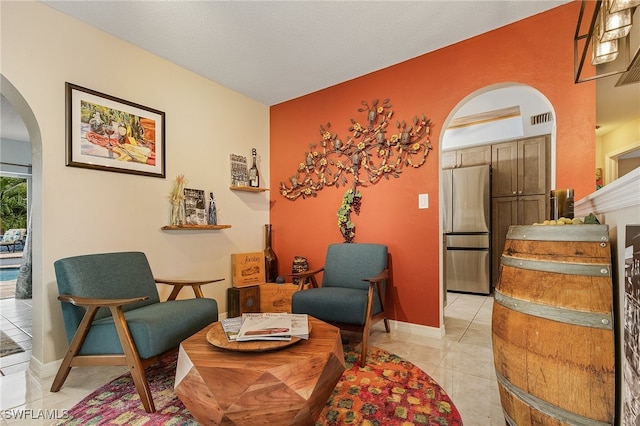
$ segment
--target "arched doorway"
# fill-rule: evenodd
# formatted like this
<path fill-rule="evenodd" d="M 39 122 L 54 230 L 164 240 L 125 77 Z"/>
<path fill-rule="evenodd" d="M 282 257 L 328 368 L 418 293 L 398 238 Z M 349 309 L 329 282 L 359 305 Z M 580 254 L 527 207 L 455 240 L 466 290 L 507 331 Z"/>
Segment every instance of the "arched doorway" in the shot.
<path fill-rule="evenodd" d="M 0 95 L 1 102 L 0 107 L 2 122 L 0 130 L 1 149 L 0 169 L 2 208 L 1 229 L 3 234 L 12 229 L 28 229 L 28 218 L 31 204 L 29 200 L 32 186 L 31 165 L 31 145 L 27 129 L 22 119 L 13 106 L 4 95 Z M 31 257 L 28 245 L 23 237 L 19 245 L 3 246 L 0 252 L 0 266 L 4 278 L 1 283 L 0 299 L 5 299 L 12 295 L 19 299 L 31 299 L 32 288 L 31 271 Z M 27 231 L 26 239 L 30 236 Z M 12 279 L 16 273 L 16 279 Z"/>
<path fill-rule="evenodd" d="M 472 154 L 471 164 L 492 164 L 492 145 L 544 135 L 548 135 L 548 187 L 555 187 L 556 131 L 555 110 L 546 96 L 530 86 L 517 83 L 502 83 L 481 88 L 462 99 L 451 112 L 443 124 L 445 131 L 441 133 L 439 144 L 440 150 L 440 170 L 470 165 L 458 162 L 462 154 Z M 440 255 L 442 307 L 446 307 L 447 278 L 446 267 L 446 247 L 444 215 L 442 210 L 440 214 L 443 240 L 441 246 L 442 254 Z M 443 209 L 446 204 L 444 197 L 445 174 L 441 171 L 440 188 L 440 199 Z M 452 157 L 458 163 L 448 163 Z M 490 249 L 501 251 L 497 246 Z"/>
<path fill-rule="evenodd" d="M 31 176 L 29 190 L 30 217 L 29 238 L 33 248 L 31 256 L 36 259 L 41 258 L 41 217 L 42 193 L 41 162 L 42 142 L 40 129 L 34 114 L 23 96 L 5 76 L 0 73 L 0 91 L 2 95 L 10 104 L 21 119 L 28 132 L 31 149 Z M 32 295 L 30 306 L 31 306 L 31 332 L 32 340 L 31 359 L 42 359 L 43 346 L 41 332 L 36 325 L 42 323 L 42 310 L 37 308 L 42 304 L 43 295 L 40 283 L 42 282 L 42 266 L 35 262 L 31 271 Z"/>

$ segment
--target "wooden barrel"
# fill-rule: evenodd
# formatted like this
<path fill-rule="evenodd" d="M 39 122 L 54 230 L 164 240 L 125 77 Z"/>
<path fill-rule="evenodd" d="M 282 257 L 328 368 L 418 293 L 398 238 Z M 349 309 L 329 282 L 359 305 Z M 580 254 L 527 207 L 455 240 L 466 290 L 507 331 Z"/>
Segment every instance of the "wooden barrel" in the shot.
<path fill-rule="evenodd" d="M 563 226 L 510 226 L 501 260 L 500 273 L 495 291 L 492 320 L 492 337 L 494 360 L 501 401 L 507 423 L 511 425 L 613 425 L 615 413 L 615 349 L 613 325 L 613 295 L 611 271 L 611 251 L 607 225 L 567 225 Z"/>

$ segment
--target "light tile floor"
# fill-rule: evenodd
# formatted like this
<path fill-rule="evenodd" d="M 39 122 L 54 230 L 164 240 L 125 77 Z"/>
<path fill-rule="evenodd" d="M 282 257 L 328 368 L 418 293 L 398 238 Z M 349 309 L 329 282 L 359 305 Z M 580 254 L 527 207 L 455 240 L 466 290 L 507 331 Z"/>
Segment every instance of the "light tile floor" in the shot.
<path fill-rule="evenodd" d="M 491 339 L 491 319 L 494 297 L 454 293 L 449 292 L 444 313 L 446 335 L 443 339 L 425 338 L 418 340 L 413 336 L 397 332 L 386 334 L 383 327 L 377 327 L 371 336 L 370 344 L 396 354 L 411 362 L 435 379 L 449 395 L 460 413 L 465 426 L 485 426 L 504 425 L 505 421 L 500 402 L 494 366 Z"/>
<path fill-rule="evenodd" d="M 493 298 L 484 296 L 449 293 L 445 314 L 446 336 L 442 339 L 421 338 L 398 332 L 386 334 L 378 323 L 372 332 L 370 344 L 394 353 L 410 361 L 435 379 L 447 392 L 460 412 L 465 426 L 489 426 L 505 424 L 499 399 L 493 364 L 491 345 L 491 315 Z M 9 357 L 0 358 L 3 375 L 0 379 L 0 425 L 48 425 L 52 423 L 51 416 L 60 415 L 95 389 L 127 371 L 122 367 L 89 367 L 73 369 L 61 390 L 55 394 L 48 391 L 54 377 L 39 379 L 30 374 L 27 364 L 23 361 L 10 364 Z M 25 306 L 31 302 L 7 299 L 0 301 L 1 324 L 3 329 L 19 328 L 21 314 L 31 313 Z M 27 360 L 30 355 L 30 337 L 29 341 L 18 342 L 24 344 Z M 24 326 L 25 330 L 30 335 L 30 326 Z M 24 417 L 16 418 L 20 413 Z"/>
<path fill-rule="evenodd" d="M 0 357 L 0 372 L 3 376 L 28 369 L 31 356 L 32 324 L 31 318 L 32 304 L 31 299 L 19 300 L 11 298 L 0 300 L 0 328 L 25 350 L 23 352 L 3 357 Z M 15 280 L 13 282 L 15 287 Z"/>

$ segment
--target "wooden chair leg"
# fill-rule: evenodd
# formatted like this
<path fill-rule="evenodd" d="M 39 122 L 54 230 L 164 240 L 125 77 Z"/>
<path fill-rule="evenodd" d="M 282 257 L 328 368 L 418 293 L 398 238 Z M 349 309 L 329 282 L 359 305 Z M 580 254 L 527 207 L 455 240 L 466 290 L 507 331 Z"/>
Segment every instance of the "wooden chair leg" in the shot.
<path fill-rule="evenodd" d="M 370 286 L 369 288 L 365 322 L 363 330 L 361 350 L 360 361 L 360 366 L 363 367 L 366 365 L 367 352 L 368 348 L 368 341 L 371 323 L 372 319 L 371 318 L 373 303 L 374 292 L 373 287 Z"/>
<path fill-rule="evenodd" d="M 50 391 L 55 392 L 59 391 L 68 376 L 71 369 L 71 365 L 73 358 L 77 356 L 81 349 L 87 335 L 92 322 L 98 310 L 98 307 L 90 307 L 86 312 L 70 344 L 66 354 L 60 366 L 52 384 Z"/>
<path fill-rule="evenodd" d="M 118 335 L 127 361 L 127 365 L 131 374 L 142 404 L 146 412 L 151 413 L 156 412 L 155 407 L 142 362 L 140 358 L 136 347 L 129 330 L 122 308 L 120 306 L 116 307 L 110 307 Z"/>
<path fill-rule="evenodd" d="M 378 294 L 378 296 L 381 307 L 381 310 L 384 314 L 385 310 L 385 297 L 382 296 L 386 293 L 384 293 L 382 285 L 379 281 L 377 284 Z M 386 333 L 390 333 L 390 328 L 388 320 L 385 315 L 385 318 L 383 319 L 385 327 Z"/>
<path fill-rule="evenodd" d="M 366 361 L 368 348 L 368 343 L 370 323 L 369 319 L 368 318 L 364 328 L 362 338 L 361 350 L 360 361 L 359 363 L 362 368 L 366 365 Z"/>

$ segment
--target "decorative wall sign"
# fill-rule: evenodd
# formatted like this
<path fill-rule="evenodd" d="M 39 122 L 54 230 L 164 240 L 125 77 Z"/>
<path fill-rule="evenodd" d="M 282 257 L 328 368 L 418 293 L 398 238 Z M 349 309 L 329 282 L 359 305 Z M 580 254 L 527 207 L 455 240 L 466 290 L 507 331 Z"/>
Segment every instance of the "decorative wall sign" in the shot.
<path fill-rule="evenodd" d="M 316 197 L 318 192 L 327 186 L 346 187 L 351 179 L 350 189 L 345 193 L 342 205 L 338 211 L 338 225 L 346 242 L 352 242 L 355 236 L 355 226 L 351 220 L 351 212 L 358 214 L 362 195 L 356 188 L 370 186 L 379 182 L 382 178 L 399 177 L 404 167 L 418 168 L 425 163 L 428 153 L 432 148 L 429 139 L 431 120 L 422 115 L 414 117 L 411 123 L 396 121 L 394 130 L 388 129 L 390 120 L 393 115 L 389 98 L 383 101 L 381 106 L 377 98 L 370 105 L 365 100 L 357 111 L 366 114 L 363 122 L 352 119 L 346 138 L 330 132 L 330 123 L 320 127 L 321 142 L 312 145 L 288 183 L 280 182 L 280 194 L 290 200 L 295 200 L 299 198 Z"/>
<path fill-rule="evenodd" d="M 240 155 L 234 154 L 230 154 L 231 174 L 231 186 L 249 186 L 249 178 L 247 166 L 247 161 L 246 157 Z"/>
<path fill-rule="evenodd" d="M 185 223 L 188 225 L 207 225 L 207 220 L 205 202 L 205 195 L 204 190 L 198 189 L 185 188 L 184 191 L 185 217 Z"/>
<path fill-rule="evenodd" d="M 165 178 L 165 113 L 66 82 L 67 130 L 67 166 L 87 168 Z"/>

